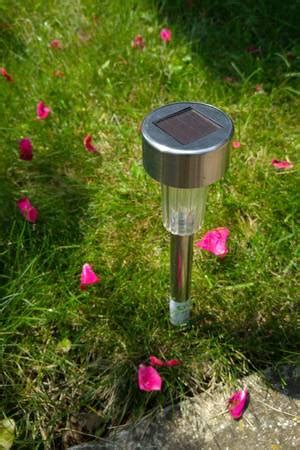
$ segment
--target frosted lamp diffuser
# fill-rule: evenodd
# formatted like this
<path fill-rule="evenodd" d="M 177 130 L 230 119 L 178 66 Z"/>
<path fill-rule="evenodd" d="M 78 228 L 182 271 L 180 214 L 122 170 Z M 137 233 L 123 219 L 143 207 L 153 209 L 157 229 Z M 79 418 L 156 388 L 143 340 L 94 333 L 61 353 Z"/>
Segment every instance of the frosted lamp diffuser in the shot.
<path fill-rule="evenodd" d="M 205 213 L 205 209 L 208 187 L 206 186 L 203 187 L 186 189 L 176 188 L 162 184 L 162 199 L 163 221 L 164 227 L 173 234 L 182 236 L 194 234 L 201 227 Z"/>

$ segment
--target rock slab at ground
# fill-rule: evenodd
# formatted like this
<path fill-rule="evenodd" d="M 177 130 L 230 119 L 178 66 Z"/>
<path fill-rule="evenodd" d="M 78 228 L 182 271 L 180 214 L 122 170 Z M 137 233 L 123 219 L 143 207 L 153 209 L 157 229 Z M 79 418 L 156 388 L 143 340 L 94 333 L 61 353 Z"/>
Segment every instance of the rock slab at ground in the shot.
<path fill-rule="evenodd" d="M 248 377 L 243 380 L 248 387 L 250 394 L 250 401 L 248 407 L 240 421 L 233 420 L 229 414 L 225 412 L 227 400 L 231 393 L 225 388 L 219 389 L 211 393 L 204 393 L 192 399 L 185 400 L 175 407 L 166 409 L 154 417 L 145 419 L 135 425 L 111 435 L 109 439 L 70 447 L 69 450 L 136 450 L 140 449 L 147 450 L 198 450 L 202 449 L 213 450 L 221 449 L 236 450 L 248 449 L 271 450 L 284 450 L 300 448 L 300 367 L 285 367 L 278 378 L 272 371 L 267 371 L 263 378 L 255 374 Z M 284 379 L 284 388 L 281 387 Z"/>

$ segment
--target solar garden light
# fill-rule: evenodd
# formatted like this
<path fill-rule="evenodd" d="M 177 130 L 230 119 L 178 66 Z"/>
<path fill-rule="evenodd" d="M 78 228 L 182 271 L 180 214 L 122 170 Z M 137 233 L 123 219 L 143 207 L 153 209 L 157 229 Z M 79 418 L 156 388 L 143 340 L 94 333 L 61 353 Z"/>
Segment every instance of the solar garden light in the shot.
<path fill-rule="evenodd" d="M 163 106 L 150 113 L 143 121 L 142 128 L 143 163 L 146 171 L 149 175 L 161 183 L 162 197 L 163 225 L 171 234 L 170 259 L 171 284 L 170 295 L 170 320 L 172 324 L 178 325 L 188 322 L 191 308 L 190 291 L 193 249 L 193 235 L 201 226 L 204 216 L 208 186 L 217 181 L 225 174 L 229 164 L 229 142 L 233 133 L 233 123 L 227 115 L 216 107 L 202 103 L 179 102 Z"/>

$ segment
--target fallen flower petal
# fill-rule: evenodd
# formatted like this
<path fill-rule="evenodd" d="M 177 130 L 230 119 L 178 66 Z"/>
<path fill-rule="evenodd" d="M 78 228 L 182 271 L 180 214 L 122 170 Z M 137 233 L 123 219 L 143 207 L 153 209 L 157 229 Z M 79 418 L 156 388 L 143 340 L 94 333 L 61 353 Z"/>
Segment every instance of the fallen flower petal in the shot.
<path fill-rule="evenodd" d="M 27 210 L 26 217 L 25 217 L 28 222 L 35 223 L 38 217 L 38 212 L 36 208 L 32 206 L 30 206 Z"/>
<path fill-rule="evenodd" d="M 165 362 L 156 357 L 152 355 L 150 357 L 149 355 L 149 360 L 151 365 L 161 367 L 165 365 Z"/>
<path fill-rule="evenodd" d="M 295 166 L 293 164 L 288 161 L 284 160 L 279 160 L 273 159 L 271 163 L 275 168 L 280 169 L 291 169 Z"/>
<path fill-rule="evenodd" d="M 13 82 L 13 78 L 8 74 L 5 68 L 1 67 L 0 68 L 0 74 L 9 82 Z"/>
<path fill-rule="evenodd" d="M 30 200 L 26 197 L 24 197 L 16 202 L 19 208 L 22 215 L 25 213 L 26 209 L 31 206 Z"/>
<path fill-rule="evenodd" d="M 33 149 L 31 140 L 28 138 L 22 138 L 19 142 L 19 149 L 20 159 L 25 160 L 32 160 L 33 156 Z"/>
<path fill-rule="evenodd" d="M 229 398 L 228 403 L 228 410 L 232 417 L 237 420 L 238 419 L 242 416 L 245 409 L 247 405 L 248 397 L 248 390 L 245 386 L 244 389 L 234 392 L 232 396 Z"/>
<path fill-rule="evenodd" d="M 26 197 L 24 197 L 16 202 L 18 207 L 19 207 L 20 212 L 28 222 L 35 223 L 38 217 L 38 212 L 36 208 L 32 206 L 30 200 Z"/>
<path fill-rule="evenodd" d="M 87 263 L 85 263 L 82 268 L 81 276 L 80 281 L 80 289 L 83 290 L 85 289 L 87 285 L 95 284 L 99 282 L 101 280 L 100 279 L 94 272 L 91 265 Z"/>
<path fill-rule="evenodd" d="M 208 231 L 201 240 L 196 242 L 195 245 L 214 254 L 219 257 L 224 258 L 228 252 L 228 249 L 226 245 L 227 239 L 230 233 L 228 228 L 219 227 L 213 230 Z"/>
<path fill-rule="evenodd" d="M 172 38 L 172 34 L 171 30 L 167 28 L 163 28 L 162 30 L 161 28 L 160 34 L 160 38 L 165 42 L 170 42 Z"/>
<path fill-rule="evenodd" d="M 83 140 L 84 145 L 87 151 L 92 152 L 97 152 L 97 151 L 96 147 L 92 144 L 92 136 L 90 135 L 86 135 Z"/>
<path fill-rule="evenodd" d="M 238 147 L 239 149 L 241 145 L 240 141 L 235 140 L 233 141 L 232 142 L 232 148 L 237 149 Z"/>
<path fill-rule="evenodd" d="M 142 36 L 137 34 L 131 43 L 131 47 L 134 48 L 144 49 L 145 46 L 145 42 Z"/>
<path fill-rule="evenodd" d="M 169 367 L 173 367 L 179 365 L 183 364 L 182 363 L 180 360 L 176 359 L 173 359 L 166 361 L 166 366 Z"/>
<path fill-rule="evenodd" d="M 62 49 L 62 44 L 60 40 L 58 39 L 53 39 L 50 43 L 50 47 L 56 49 Z"/>
<path fill-rule="evenodd" d="M 37 113 L 37 118 L 38 120 L 42 120 L 46 119 L 51 111 L 51 109 L 45 105 L 43 101 L 40 101 L 37 105 L 36 111 Z"/>
<path fill-rule="evenodd" d="M 141 364 L 140 365 L 138 371 L 138 385 L 140 390 L 149 392 L 152 391 L 160 391 L 162 387 L 162 379 L 160 375 L 155 368 Z"/>
<path fill-rule="evenodd" d="M 181 360 L 173 359 L 165 361 L 164 361 L 152 355 L 149 357 L 150 364 L 153 366 L 164 367 L 162 366 L 171 367 L 178 365 L 179 365 L 183 362 L 179 361 Z"/>

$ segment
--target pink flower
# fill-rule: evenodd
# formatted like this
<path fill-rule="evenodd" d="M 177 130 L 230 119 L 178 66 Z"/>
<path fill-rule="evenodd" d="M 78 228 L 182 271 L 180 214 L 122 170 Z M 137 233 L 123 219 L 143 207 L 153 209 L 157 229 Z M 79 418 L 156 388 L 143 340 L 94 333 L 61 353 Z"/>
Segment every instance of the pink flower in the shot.
<path fill-rule="evenodd" d="M 226 245 L 227 239 L 230 233 L 229 229 L 220 227 L 206 233 L 201 240 L 195 243 L 196 246 L 208 251 L 222 258 L 228 253 L 228 249 Z"/>
<path fill-rule="evenodd" d="M 1 67 L 0 68 L 0 74 L 9 82 L 13 82 L 13 78 L 8 74 L 5 68 Z"/>
<path fill-rule="evenodd" d="M 235 149 L 240 148 L 241 144 L 240 141 L 234 140 L 231 145 L 233 146 L 231 147 Z"/>
<path fill-rule="evenodd" d="M 160 391 L 162 387 L 162 379 L 160 375 L 157 371 L 157 370 L 150 366 L 146 366 L 142 364 L 139 365 L 138 374 L 138 385 L 140 390 L 149 392 L 152 391 Z"/>
<path fill-rule="evenodd" d="M 150 364 L 154 366 L 162 367 L 164 367 L 162 366 L 171 367 L 182 364 L 181 360 L 173 359 L 167 361 L 163 361 L 160 359 L 152 355 L 149 358 Z"/>
<path fill-rule="evenodd" d="M 170 42 L 172 38 L 172 34 L 171 30 L 167 28 L 163 28 L 162 30 L 161 28 L 160 34 L 160 38 L 165 42 Z"/>
<path fill-rule="evenodd" d="M 81 290 L 85 290 L 87 285 L 99 283 L 100 279 L 94 272 L 91 265 L 87 263 L 85 263 L 82 268 L 81 276 L 80 281 L 80 288 Z"/>
<path fill-rule="evenodd" d="M 33 151 L 32 143 L 30 139 L 28 138 L 22 138 L 19 142 L 19 149 L 20 159 L 25 160 L 32 160 L 33 156 L 32 149 Z"/>
<path fill-rule="evenodd" d="M 16 202 L 16 203 L 19 208 L 20 212 L 25 218 L 28 222 L 35 223 L 38 217 L 38 213 L 37 209 L 32 206 L 29 199 L 25 197 Z"/>
<path fill-rule="evenodd" d="M 53 39 L 50 43 L 50 47 L 56 49 L 62 49 L 62 44 L 60 40 L 58 39 Z"/>
<path fill-rule="evenodd" d="M 137 35 L 133 40 L 131 43 L 132 48 L 135 48 L 144 49 L 145 45 L 145 43 L 143 37 L 141 35 Z"/>
<path fill-rule="evenodd" d="M 84 145 L 87 151 L 92 152 L 92 153 L 97 152 L 97 151 L 96 147 L 92 144 L 92 136 L 88 134 L 88 135 L 85 136 L 83 140 Z"/>
<path fill-rule="evenodd" d="M 45 105 L 43 101 L 40 101 L 37 105 L 36 111 L 37 113 L 37 118 L 38 120 L 42 120 L 46 119 L 51 111 L 51 109 Z"/>
<path fill-rule="evenodd" d="M 284 161 L 273 159 L 271 163 L 275 168 L 279 169 L 283 169 L 283 170 L 287 169 L 291 169 L 295 166 L 293 164 L 288 161 L 284 160 Z"/>
<path fill-rule="evenodd" d="M 228 403 L 228 410 L 231 415 L 234 419 L 238 419 L 242 416 L 245 409 L 247 405 L 248 397 L 248 390 L 245 386 L 244 388 L 245 389 L 234 392 L 232 396 L 229 398 Z"/>

